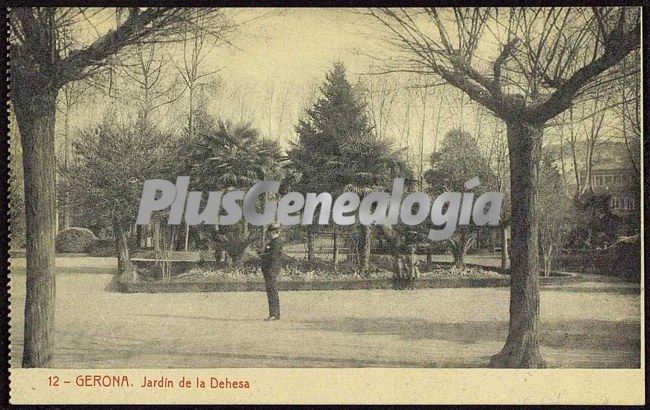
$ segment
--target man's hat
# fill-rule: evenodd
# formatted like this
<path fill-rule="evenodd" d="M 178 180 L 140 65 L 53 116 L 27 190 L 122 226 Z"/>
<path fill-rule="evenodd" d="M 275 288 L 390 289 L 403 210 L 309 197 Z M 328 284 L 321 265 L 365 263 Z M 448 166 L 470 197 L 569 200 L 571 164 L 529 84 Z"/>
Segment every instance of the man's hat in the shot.
<path fill-rule="evenodd" d="M 278 231 L 280 228 L 280 224 L 276 221 L 275 221 L 270 224 L 269 225 L 267 229 L 269 231 Z"/>

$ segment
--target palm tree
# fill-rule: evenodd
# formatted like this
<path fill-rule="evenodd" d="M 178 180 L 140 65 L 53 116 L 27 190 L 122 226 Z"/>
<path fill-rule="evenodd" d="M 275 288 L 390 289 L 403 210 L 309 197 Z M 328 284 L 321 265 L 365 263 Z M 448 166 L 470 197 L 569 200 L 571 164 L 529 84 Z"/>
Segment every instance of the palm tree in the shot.
<path fill-rule="evenodd" d="M 188 143 L 184 150 L 192 163 L 193 184 L 200 190 L 205 191 L 219 190 L 223 191 L 242 190 L 249 188 L 260 180 L 275 180 L 281 176 L 280 163 L 283 159 L 278 142 L 261 138 L 258 131 L 248 123 L 233 124 L 229 121 L 216 121 L 204 114 L 196 117 L 195 132 L 198 137 Z M 215 243 L 215 250 L 217 261 L 221 256 L 221 251 L 224 250 L 234 265 L 238 265 L 242 260 L 248 247 L 254 240 L 246 221 L 243 220 L 233 225 L 227 226 L 216 226 L 212 231 L 212 237 Z M 264 206 L 264 200 L 258 206 Z"/>
<path fill-rule="evenodd" d="M 405 178 L 411 186 L 413 179 L 412 171 L 402 157 L 402 150 L 393 150 L 390 143 L 387 139 L 378 137 L 370 132 L 360 137 L 358 135 L 353 138 L 345 137 L 341 138 L 341 147 L 342 157 L 338 162 L 340 167 L 337 175 L 340 185 L 344 187 L 342 191 L 355 192 L 362 199 L 371 192 L 391 190 L 393 179 L 398 178 Z M 359 274 L 365 276 L 369 275 L 369 265 L 371 249 L 370 244 L 373 230 L 372 226 L 359 224 Z"/>

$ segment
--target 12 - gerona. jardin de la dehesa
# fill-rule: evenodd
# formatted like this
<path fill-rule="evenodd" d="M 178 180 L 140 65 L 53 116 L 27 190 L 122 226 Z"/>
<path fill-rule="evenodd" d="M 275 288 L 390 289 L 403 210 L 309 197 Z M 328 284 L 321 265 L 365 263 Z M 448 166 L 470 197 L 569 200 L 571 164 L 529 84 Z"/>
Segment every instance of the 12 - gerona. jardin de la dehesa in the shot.
<path fill-rule="evenodd" d="M 275 219 L 281 225 L 313 225 L 316 209 L 321 206 L 317 224 L 329 224 L 331 219 L 336 225 L 352 225 L 358 220 L 362 225 L 395 225 L 400 221 L 409 226 L 421 224 L 429 217 L 432 223 L 441 229 L 430 229 L 428 237 L 430 241 L 440 241 L 450 238 L 458 225 L 498 225 L 503 197 L 501 192 L 486 192 L 474 200 L 472 190 L 481 184 L 477 177 L 468 180 L 464 187 L 467 192 L 446 192 L 439 195 L 433 200 L 423 192 L 410 193 L 404 197 L 404 179 L 398 178 L 393 181 L 392 192 L 372 192 L 361 198 L 355 192 L 345 192 L 334 200 L 330 193 L 308 193 L 290 192 L 281 196 L 278 201 L 266 200 L 260 212 L 255 206 L 269 193 L 277 194 L 281 184 L 276 181 L 260 181 L 246 192 L 239 190 L 209 192 L 202 210 L 203 191 L 188 191 L 190 176 L 178 176 L 175 184 L 163 179 L 146 180 L 144 184 L 136 224 L 141 225 L 149 224 L 153 211 L 169 210 L 167 224 L 176 226 L 183 221 L 189 225 L 208 224 L 217 225 L 233 225 L 243 218 L 252 225 L 259 226 L 270 225 Z"/>

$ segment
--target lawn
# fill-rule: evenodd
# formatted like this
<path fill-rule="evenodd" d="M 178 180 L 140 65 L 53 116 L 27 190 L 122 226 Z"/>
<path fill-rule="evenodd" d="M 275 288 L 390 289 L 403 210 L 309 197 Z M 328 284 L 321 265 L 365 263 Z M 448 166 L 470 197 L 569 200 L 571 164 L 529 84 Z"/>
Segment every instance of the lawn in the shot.
<path fill-rule="evenodd" d="M 109 293 L 104 290 L 112 276 L 105 274 L 59 273 L 57 280 L 57 314 L 54 366 L 64 368 L 269 367 L 482 367 L 488 363 L 488 358 L 502 347 L 507 331 L 509 293 L 507 288 L 424 289 L 412 291 L 381 290 L 281 292 L 282 317 L 280 322 L 263 322 L 267 312 L 265 294 L 260 292 L 136 294 Z M 541 350 L 550 367 L 638 367 L 640 360 L 640 297 L 637 293 L 616 291 L 616 284 L 587 283 L 571 288 L 542 289 L 541 298 Z M 11 365 L 20 366 L 25 290 L 25 273 L 14 273 L 11 284 L 12 319 L 11 326 Z"/>

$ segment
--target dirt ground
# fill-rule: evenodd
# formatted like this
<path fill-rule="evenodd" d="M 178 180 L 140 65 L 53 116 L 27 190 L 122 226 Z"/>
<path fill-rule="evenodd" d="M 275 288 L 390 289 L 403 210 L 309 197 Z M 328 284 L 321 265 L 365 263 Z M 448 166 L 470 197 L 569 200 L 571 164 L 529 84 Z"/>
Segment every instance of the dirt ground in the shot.
<path fill-rule="evenodd" d="M 509 292 L 507 288 L 428 289 L 410 291 L 383 290 L 281 292 L 282 321 L 262 322 L 267 313 L 265 293 L 259 292 L 151 294 L 129 294 L 111 293 L 104 290 L 112 276 L 105 274 L 60 273 L 57 280 L 56 346 L 53 366 L 62 368 L 283 367 L 485 367 L 490 355 L 500 351 L 507 334 Z M 579 287 L 543 289 L 541 296 L 542 353 L 550 367 L 583 368 L 638 367 L 640 363 L 640 296 L 632 292 L 622 292 L 615 284 L 593 283 Z M 19 366 L 22 346 L 25 291 L 25 274 L 16 272 L 11 280 L 11 366 Z"/>

